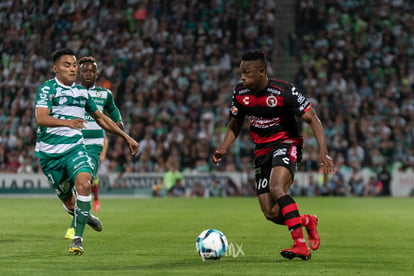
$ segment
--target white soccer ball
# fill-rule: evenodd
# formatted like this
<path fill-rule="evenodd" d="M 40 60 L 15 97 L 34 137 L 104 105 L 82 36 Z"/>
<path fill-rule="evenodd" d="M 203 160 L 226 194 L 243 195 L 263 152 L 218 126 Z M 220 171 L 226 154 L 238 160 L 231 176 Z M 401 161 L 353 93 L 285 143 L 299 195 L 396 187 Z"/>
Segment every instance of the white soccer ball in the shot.
<path fill-rule="evenodd" d="M 226 236 L 220 231 L 216 229 L 208 229 L 202 231 L 199 235 L 196 240 L 196 249 L 199 255 L 201 256 L 202 260 L 208 259 L 212 259 L 217 260 L 224 256 L 228 247 L 228 242 Z"/>

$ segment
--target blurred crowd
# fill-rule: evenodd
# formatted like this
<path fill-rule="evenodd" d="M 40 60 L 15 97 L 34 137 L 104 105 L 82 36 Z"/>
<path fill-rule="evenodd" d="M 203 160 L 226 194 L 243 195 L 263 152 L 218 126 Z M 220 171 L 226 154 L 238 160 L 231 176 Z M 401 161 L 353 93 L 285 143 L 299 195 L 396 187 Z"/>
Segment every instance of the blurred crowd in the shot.
<path fill-rule="evenodd" d="M 365 1 L 346 1 L 310 0 L 296 1 L 295 30 L 289 37 L 281 38 L 274 33 L 277 17 L 276 1 L 218 0 L 206 1 L 184 0 L 95 0 L 89 1 L 25 0 L 3 0 L 0 4 L 0 172 L 39 172 L 38 160 L 34 157 L 35 129 L 34 99 L 37 86 L 53 76 L 50 54 L 57 48 L 69 47 L 75 50 L 79 57 L 91 55 L 97 58 L 100 70 L 99 85 L 111 90 L 125 122 L 127 132 L 141 143 L 141 152 L 136 158 L 130 158 L 122 139 L 111 135 L 107 159 L 101 164 L 100 173 L 117 172 L 166 172 L 168 162 L 178 162 L 180 171 L 244 171 L 248 179 L 252 178 L 253 145 L 250 140 L 247 123 L 231 152 L 218 167 L 210 162 L 210 154 L 222 138 L 228 119 L 228 109 L 233 89 L 240 77 L 238 69 L 242 54 L 248 49 L 259 48 L 264 50 L 269 60 L 269 75 L 276 77 L 271 66 L 285 66 L 271 59 L 276 43 L 284 43 L 290 56 L 299 59 L 300 66 L 297 74 L 290 80 L 312 100 L 325 126 L 331 153 L 341 170 L 377 169 L 388 163 L 394 169 L 410 169 L 414 164 L 414 99 L 413 95 L 414 73 L 414 4 L 397 0 Z M 316 143 L 310 129 L 304 126 L 305 147 L 301 171 L 316 171 L 318 167 Z"/>
<path fill-rule="evenodd" d="M 271 56 L 275 18 L 275 7 L 273 1 L 146 1 L 142 0 L 106 1 L 1 1 L 0 6 L 1 75 L 0 84 L 1 93 L 0 100 L 0 171 L 39 171 L 33 148 L 35 141 L 34 99 L 37 86 L 53 76 L 50 54 L 57 48 L 70 47 L 78 53 L 78 57 L 92 55 L 99 61 L 100 75 L 99 84 L 111 90 L 121 111 L 128 132 L 141 143 L 141 150 L 138 157 L 131 159 L 123 141 L 111 135 L 107 160 L 102 163 L 101 173 L 116 171 L 135 172 L 163 172 L 169 160 L 179 161 L 181 170 L 209 171 L 211 167 L 209 159 L 210 152 L 222 135 L 228 119 L 228 108 L 232 90 L 239 78 L 237 71 L 242 53 L 249 48 L 262 48 Z M 241 168 L 240 153 L 237 158 L 230 158 L 220 170 Z M 242 154 L 251 156 L 251 146 L 245 148 Z"/>
<path fill-rule="evenodd" d="M 299 58 L 300 68 L 294 81 L 316 104 L 318 113 L 326 128 L 326 133 L 331 152 L 339 169 L 336 175 L 329 180 L 331 189 L 343 189 L 341 193 L 336 190 L 331 192 L 344 195 L 368 193 L 368 188 L 357 188 L 358 192 L 352 192 L 352 178 L 368 167 L 375 179 L 366 179 L 362 186 L 378 181 L 384 169 L 391 172 L 412 170 L 414 163 L 414 45 L 414 3 L 400 0 L 362 1 L 328 1 L 299 1 L 297 8 L 296 32 L 291 34 L 289 41 L 289 51 L 291 55 Z M 317 164 L 314 158 L 310 157 L 311 151 L 305 150 L 305 165 L 316 170 Z M 309 149 L 316 146 L 314 139 L 305 137 L 305 148 Z M 352 175 L 346 182 L 342 180 L 345 174 Z"/>

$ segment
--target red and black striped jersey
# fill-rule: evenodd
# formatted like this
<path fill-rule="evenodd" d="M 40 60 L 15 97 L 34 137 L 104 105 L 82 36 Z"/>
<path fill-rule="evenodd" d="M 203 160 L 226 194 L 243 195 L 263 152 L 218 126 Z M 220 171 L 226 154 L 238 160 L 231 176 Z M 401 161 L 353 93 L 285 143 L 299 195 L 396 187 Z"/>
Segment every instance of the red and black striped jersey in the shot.
<path fill-rule="evenodd" d="M 268 84 L 266 88 L 259 92 L 253 92 L 241 83 L 236 86 L 233 92 L 232 103 L 230 115 L 235 118 L 243 118 L 247 116 L 250 123 L 250 133 L 252 140 L 255 144 L 255 155 L 258 156 L 267 153 L 276 145 L 283 143 L 293 143 L 302 146 L 303 139 L 299 132 L 296 118 L 301 116 L 312 107 L 311 102 L 290 83 L 283 81 L 269 78 Z"/>

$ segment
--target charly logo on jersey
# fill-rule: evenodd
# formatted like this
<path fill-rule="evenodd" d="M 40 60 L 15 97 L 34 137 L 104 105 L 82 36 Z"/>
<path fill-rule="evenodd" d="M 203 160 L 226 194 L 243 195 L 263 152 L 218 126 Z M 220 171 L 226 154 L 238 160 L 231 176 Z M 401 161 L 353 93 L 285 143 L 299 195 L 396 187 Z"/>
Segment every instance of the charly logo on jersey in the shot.
<path fill-rule="evenodd" d="M 277 98 L 275 96 L 271 95 L 272 96 L 268 96 L 266 99 L 266 103 L 269 107 L 273 107 L 277 106 Z"/>

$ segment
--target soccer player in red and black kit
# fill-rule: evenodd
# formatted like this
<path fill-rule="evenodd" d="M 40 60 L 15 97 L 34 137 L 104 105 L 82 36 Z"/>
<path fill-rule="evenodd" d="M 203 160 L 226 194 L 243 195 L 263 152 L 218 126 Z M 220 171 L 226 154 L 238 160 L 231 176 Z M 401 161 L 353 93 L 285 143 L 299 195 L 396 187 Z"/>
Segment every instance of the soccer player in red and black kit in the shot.
<path fill-rule="evenodd" d="M 267 219 L 277 224 L 286 225 L 294 242 L 293 246 L 280 252 L 283 257 L 290 259 L 298 257 L 304 260 L 310 259 L 311 252 L 305 241 L 302 226 L 307 230 L 309 245 L 312 250 L 318 249 L 321 240 L 317 231 L 318 218 L 313 215 L 300 215 L 298 207 L 294 200 L 288 193 L 289 188 L 293 181 L 295 172 L 300 161 L 302 153 L 303 139 L 299 132 L 296 120 L 297 116 L 310 125 L 318 144 L 319 150 L 319 161 L 324 173 L 334 173 L 335 169 L 334 162 L 328 154 L 324 129 L 309 100 L 304 96 L 291 84 L 287 82 L 269 78 L 266 71 L 267 63 L 264 53 L 259 50 L 253 50 L 244 54 L 240 65 L 242 82 L 237 85 L 233 93 L 229 124 L 222 144 L 217 147 L 212 157 L 215 163 L 219 163 L 238 136 L 246 116 L 249 118 L 251 138 L 255 145 L 256 190 L 261 209 Z"/>

